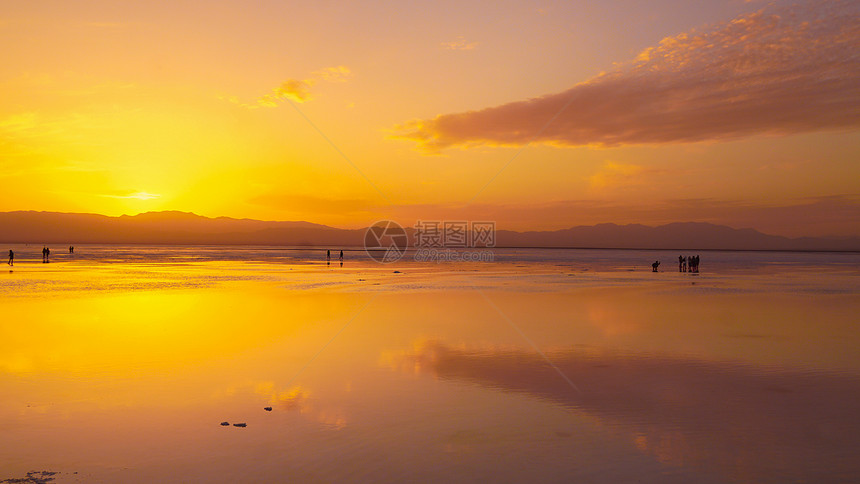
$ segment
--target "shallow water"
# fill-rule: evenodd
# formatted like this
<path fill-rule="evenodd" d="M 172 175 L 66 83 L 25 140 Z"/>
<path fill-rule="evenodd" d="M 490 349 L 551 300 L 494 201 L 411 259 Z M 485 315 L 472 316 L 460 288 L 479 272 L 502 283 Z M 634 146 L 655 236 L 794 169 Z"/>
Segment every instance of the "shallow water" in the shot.
<path fill-rule="evenodd" d="M 21 478 L 31 471 L 52 471 L 54 482 L 389 482 L 850 482 L 860 475 L 860 415 L 860 332 L 855 325 L 860 304 L 860 256 L 853 254 L 702 252 L 702 273 L 650 272 L 650 261 L 678 255 L 656 251 L 497 250 L 494 263 L 416 263 L 408 258 L 391 265 L 375 264 L 360 252 L 348 251 L 345 266 L 325 264 L 320 251 L 265 248 L 80 246 L 74 255 L 56 254 L 44 265 L 33 248 L 19 247 L 16 266 L 0 273 L 0 479 Z"/>

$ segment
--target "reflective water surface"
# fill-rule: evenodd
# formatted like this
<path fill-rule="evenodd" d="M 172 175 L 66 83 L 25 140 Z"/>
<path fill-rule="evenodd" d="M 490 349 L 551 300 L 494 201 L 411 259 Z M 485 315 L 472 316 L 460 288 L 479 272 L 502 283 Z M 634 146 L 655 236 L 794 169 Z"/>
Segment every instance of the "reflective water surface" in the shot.
<path fill-rule="evenodd" d="M 49 265 L 23 255 L 0 279 L 0 480 L 22 478 L 30 471 L 51 471 L 53 482 L 776 482 L 852 482 L 860 473 L 860 329 L 860 256 L 853 254 L 702 253 L 702 274 L 650 273 L 650 261 L 674 255 L 652 251 L 498 251 L 495 263 L 430 264 L 407 261 L 382 266 L 351 250 L 343 267 L 320 259 L 318 251 L 272 249 L 81 247 L 74 256 L 57 254 Z"/>

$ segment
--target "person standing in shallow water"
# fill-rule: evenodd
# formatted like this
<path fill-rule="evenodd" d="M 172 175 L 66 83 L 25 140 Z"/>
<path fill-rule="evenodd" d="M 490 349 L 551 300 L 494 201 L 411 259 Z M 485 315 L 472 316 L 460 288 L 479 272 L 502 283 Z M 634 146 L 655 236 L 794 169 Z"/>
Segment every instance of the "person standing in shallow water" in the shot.
<path fill-rule="evenodd" d="M 327 250 L 326 253 L 326 257 L 327 265 L 329 265 L 331 259 L 330 250 Z"/>
<path fill-rule="evenodd" d="M 659 260 L 652 263 L 652 272 L 658 272 L 658 266 L 660 265 L 660 261 Z"/>
<path fill-rule="evenodd" d="M 50 253 L 50 249 L 47 247 L 45 247 L 45 261 L 46 263 L 49 262 Z"/>
<path fill-rule="evenodd" d="M 7 263 L 7 264 L 11 266 L 15 264 L 13 264 L 14 258 L 14 254 L 13 250 L 10 249 L 9 252 L 9 259 Z"/>

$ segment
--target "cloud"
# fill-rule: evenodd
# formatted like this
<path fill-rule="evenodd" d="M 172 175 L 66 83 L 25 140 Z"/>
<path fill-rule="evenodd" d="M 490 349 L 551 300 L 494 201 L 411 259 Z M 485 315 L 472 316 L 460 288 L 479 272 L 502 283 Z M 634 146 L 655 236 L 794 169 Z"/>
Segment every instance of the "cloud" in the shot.
<path fill-rule="evenodd" d="M 653 144 L 727 140 L 759 134 L 786 134 L 831 129 L 857 128 L 860 120 L 860 2 L 815 0 L 791 7 L 769 7 L 701 32 L 693 31 L 664 39 L 656 46 L 646 49 L 634 60 L 565 91 L 475 111 L 448 114 L 410 121 L 395 127 L 395 137 L 414 141 L 429 153 L 453 146 L 467 147 L 476 145 L 521 146 L 533 141 L 564 146 L 594 145 L 608 147 L 633 144 Z"/>
<path fill-rule="evenodd" d="M 467 42 L 463 36 L 459 36 L 456 40 L 449 42 L 442 42 L 441 44 L 442 48 L 449 50 L 471 50 L 478 46 L 478 42 Z"/>
<path fill-rule="evenodd" d="M 314 72 L 317 78 L 331 82 L 346 82 L 352 75 L 351 71 L 348 67 L 340 65 L 342 66 L 330 67 Z"/>
<path fill-rule="evenodd" d="M 235 96 L 226 97 L 222 95 L 221 99 L 225 99 L 233 103 L 250 109 L 264 107 L 272 108 L 277 106 L 285 99 L 300 103 L 306 102 L 312 99 L 310 89 L 316 81 L 312 79 L 303 80 L 289 79 L 276 88 L 270 93 L 262 96 L 253 103 L 249 104 L 240 102 Z"/>
<path fill-rule="evenodd" d="M 611 186 L 635 184 L 638 176 L 643 172 L 644 168 L 639 165 L 618 163 L 611 161 L 607 161 L 601 169 L 589 178 L 591 188 L 603 188 Z"/>
<path fill-rule="evenodd" d="M 315 82 L 313 79 L 303 80 L 299 80 L 291 79 L 281 84 L 281 86 L 275 89 L 274 92 L 277 97 L 291 99 L 297 102 L 305 102 L 311 99 L 310 88 Z"/>
<path fill-rule="evenodd" d="M 285 81 L 271 92 L 262 96 L 252 103 L 243 103 L 237 97 L 222 95 L 220 99 L 251 109 L 263 107 L 276 107 L 284 100 L 289 100 L 294 102 L 303 103 L 313 99 L 311 88 L 320 81 L 333 82 L 346 82 L 352 75 L 351 69 L 343 65 L 321 69 L 313 73 L 313 77 L 306 79 L 289 79 Z"/>
<path fill-rule="evenodd" d="M 37 115 L 33 112 L 24 112 L 26 113 L 21 113 L 9 115 L 4 118 L 0 118 L 0 132 L 13 132 L 11 133 L 30 130 L 37 126 Z"/>

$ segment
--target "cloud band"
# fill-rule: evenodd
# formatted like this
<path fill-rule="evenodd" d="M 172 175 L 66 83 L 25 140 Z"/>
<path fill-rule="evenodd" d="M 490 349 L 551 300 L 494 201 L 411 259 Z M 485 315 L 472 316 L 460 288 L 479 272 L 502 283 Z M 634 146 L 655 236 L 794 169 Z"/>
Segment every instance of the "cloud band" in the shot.
<path fill-rule="evenodd" d="M 590 145 L 609 146 L 724 140 L 766 133 L 781 134 L 860 127 L 860 3 L 846 1 L 812 1 L 799 6 L 767 9 L 743 16 L 705 32 L 691 32 L 663 39 L 658 45 L 642 52 L 634 61 L 562 92 L 476 111 L 440 115 L 432 119 L 411 121 L 395 127 L 395 137 L 416 141 L 424 150 L 435 151 L 449 147 L 480 145 L 519 146 L 532 142 L 572 146 Z"/>

